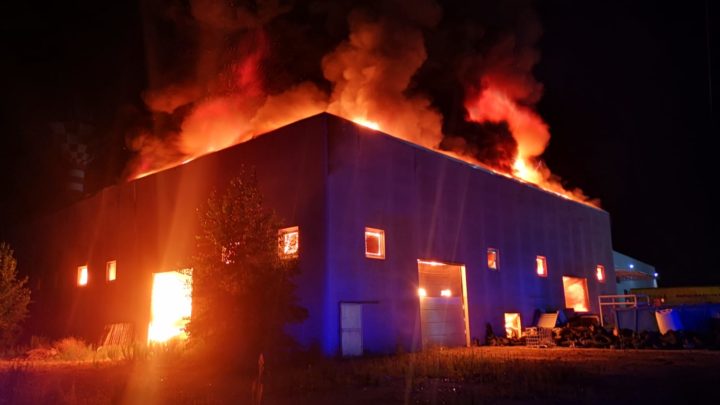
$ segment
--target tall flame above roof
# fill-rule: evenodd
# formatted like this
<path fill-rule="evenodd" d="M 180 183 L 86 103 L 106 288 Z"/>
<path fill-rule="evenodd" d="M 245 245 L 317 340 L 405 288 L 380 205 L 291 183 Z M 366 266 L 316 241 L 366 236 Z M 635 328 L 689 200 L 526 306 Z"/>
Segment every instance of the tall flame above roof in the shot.
<path fill-rule="evenodd" d="M 171 122 L 146 129 L 130 137 L 130 147 L 138 153 L 131 165 L 129 177 L 135 178 L 247 140 L 306 117 L 325 111 L 388 134 L 493 170 L 582 202 L 590 202 L 580 191 L 567 191 L 540 158 L 551 137 L 548 126 L 533 109 L 542 92 L 542 86 L 532 78 L 531 71 L 539 56 L 532 46 L 540 34 L 533 17 L 518 17 L 518 26 L 527 32 L 507 33 L 485 51 L 451 54 L 453 63 L 437 64 L 446 47 L 433 46 L 430 53 L 427 44 L 437 44 L 440 32 L 452 36 L 453 24 L 444 24 L 440 7 L 432 0 L 396 0 L 370 5 L 350 2 L 348 7 L 326 4 L 328 9 L 314 11 L 301 5 L 289 8 L 274 1 L 260 1 L 251 8 L 205 0 L 194 0 L 185 24 L 198 29 L 195 75 L 173 83 L 154 86 L 144 94 L 144 100 L 158 122 Z M 485 124 L 498 125 L 512 137 L 512 146 L 490 144 L 489 148 L 505 148 L 508 152 L 493 161 L 484 161 L 471 137 L 461 133 L 463 147 L 453 147 L 444 129 L 448 123 L 425 81 L 454 83 L 440 88 L 451 88 L 459 83 L 464 94 L 463 116 L 481 135 Z M 296 16 L 315 11 L 327 16 L 344 15 L 348 34 L 321 52 L 313 44 L 322 40 L 324 34 L 313 31 L 316 26 L 299 24 Z M 473 20 L 467 19 L 463 39 L 480 50 L 486 38 L 472 33 Z M 296 65 L 308 66 L 304 75 L 296 75 Z M 319 67 L 322 78 L 309 79 L 314 73 Z M 429 77 L 434 68 L 440 78 Z M 294 41 L 292 46 L 278 38 Z"/>

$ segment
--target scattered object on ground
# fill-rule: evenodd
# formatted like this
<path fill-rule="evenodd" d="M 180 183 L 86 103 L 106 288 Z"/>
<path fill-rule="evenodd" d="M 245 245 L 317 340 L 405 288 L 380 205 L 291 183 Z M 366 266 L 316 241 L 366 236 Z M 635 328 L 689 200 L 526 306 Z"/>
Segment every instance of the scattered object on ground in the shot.
<path fill-rule="evenodd" d="M 545 347 L 553 345 L 562 347 L 581 348 L 655 349 L 720 349 L 720 326 L 707 333 L 669 330 L 664 334 L 652 331 L 646 331 L 636 332 L 630 329 L 617 329 L 610 331 L 600 326 L 590 318 L 579 320 L 572 320 L 562 327 L 553 327 L 550 342 L 546 342 L 547 338 L 540 334 L 538 328 L 527 328 L 520 338 L 509 338 L 495 336 L 489 323 L 486 327 L 486 345 L 493 346 L 514 346 L 525 345 L 533 347 Z"/>

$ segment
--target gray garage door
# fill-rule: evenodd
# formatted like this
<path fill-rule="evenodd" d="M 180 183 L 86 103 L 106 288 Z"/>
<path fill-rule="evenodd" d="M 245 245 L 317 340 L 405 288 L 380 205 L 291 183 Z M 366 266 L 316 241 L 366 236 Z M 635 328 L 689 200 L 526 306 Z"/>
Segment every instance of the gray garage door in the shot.
<path fill-rule="evenodd" d="M 431 262 L 419 261 L 419 291 L 421 324 L 423 347 L 438 346 L 466 346 L 467 340 L 463 290 L 462 266 Z"/>
<path fill-rule="evenodd" d="M 463 346 L 466 344 L 464 314 L 461 297 L 455 297 L 447 298 L 445 297 L 426 297 L 421 299 L 421 310 L 423 345 L 424 347 L 433 346 Z"/>

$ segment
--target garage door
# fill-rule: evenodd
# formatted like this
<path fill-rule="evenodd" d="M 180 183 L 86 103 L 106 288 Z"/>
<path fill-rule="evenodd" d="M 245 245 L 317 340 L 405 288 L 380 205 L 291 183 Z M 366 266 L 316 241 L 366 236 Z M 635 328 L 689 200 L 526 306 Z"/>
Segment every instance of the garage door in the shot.
<path fill-rule="evenodd" d="M 423 347 L 438 346 L 452 347 L 457 346 L 466 346 L 468 342 L 466 315 L 465 307 L 463 266 L 426 261 L 418 261 L 419 271 L 419 291 L 421 324 Z"/>

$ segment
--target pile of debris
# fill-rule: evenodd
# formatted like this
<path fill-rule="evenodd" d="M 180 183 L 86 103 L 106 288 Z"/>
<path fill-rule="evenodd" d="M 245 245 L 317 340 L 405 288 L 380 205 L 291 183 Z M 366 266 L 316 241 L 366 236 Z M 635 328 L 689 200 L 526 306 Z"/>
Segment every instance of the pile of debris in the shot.
<path fill-rule="evenodd" d="M 709 349 L 720 350 L 720 322 L 709 331 L 704 333 L 671 330 L 664 334 L 658 332 L 648 331 L 635 332 L 629 329 L 619 329 L 608 330 L 596 324 L 585 325 L 568 322 L 565 326 L 552 328 L 552 338 L 544 346 L 552 345 L 561 347 L 584 348 L 633 349 Z M 486 327 L 486 335 L 485 344 L 492 346 L 525 346 L 528 342 L 528 337 L 525 332 L 520 338 L 509 338 L 495 335 L 489 323 Z"/>
<path fill-rule="evenodd" d="M 581 327 L 566 326 L 553 329 L 554 340 L 556 345 L 564 347 L 599 348 L 642 349 L 720 349 L 720 334 L 705 333 L 704 334 L 686 331 L 675 331 L 671 330 L 664 334 L 658 332 L 648 331 L 635 332 L 629 329 L 615 329 L 611 332 L 599 326 Z"/>

